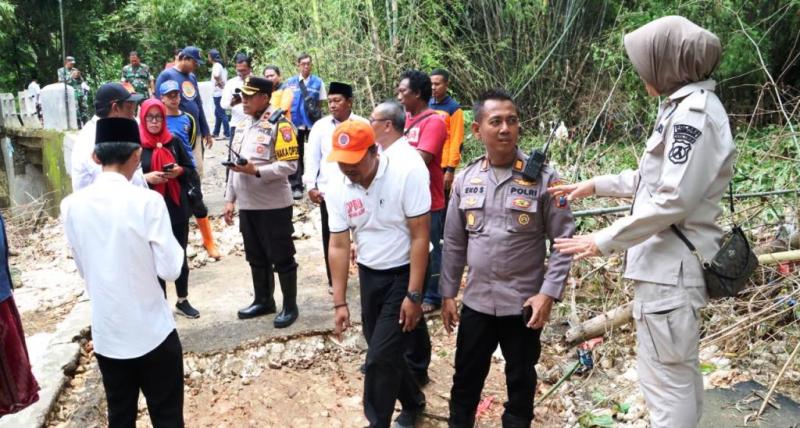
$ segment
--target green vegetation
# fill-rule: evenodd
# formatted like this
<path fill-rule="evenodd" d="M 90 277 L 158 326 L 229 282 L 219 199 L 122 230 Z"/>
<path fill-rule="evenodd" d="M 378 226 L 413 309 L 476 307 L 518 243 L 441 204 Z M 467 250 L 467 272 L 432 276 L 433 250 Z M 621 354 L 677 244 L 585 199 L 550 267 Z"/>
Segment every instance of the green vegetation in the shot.
<path fill-rule="evenodd" d="M 267 64 L 278 64 L 287 76 L 295 72 L 294 57 L 304 51 L 314 55 L 315 71 L 325 79 L 352 82 L 356 89 L 356 111 L 363 113 L 373 104 L 393 96 L 397 78 L 403 69 L 446 67 L 453 75 L 452 93 L 466 106 L 487 87 L 502 86 L 515 95 L 523 110 L 524 148 L 542 143 L 551 121 L 563 120 L 570 131 L 570 143 L 556 144 L 551 156 L 569 181 L 636 165 L 642 139 L 649 134 L 658 100 L 648 97 L 625 55 L 621 36 L 656 17 L 680 13 L 717 34 L 724 45 L 724 59 L 714 78 L 721 83 L 718 92 L 730 114 L 741 154 L 737 190 L 762 190 L 795 185 L 799 146 L 788 132 L 787 117 L 796 123 L 800 104 L 800 0 L 637 0 L 633 1 L 611 0 L 462 0 L 445 2 L 430 0 L 311 0 L 293 5 L 267 0 L 63 0 L 67 54 L 74 57 L 92 87 L 117 78 L 130 50 L 137 50 L 156 73 L 172 58 L 173 49 L 194 43 L 205 51 L 217 47 L 228 61 L 239 50 L 253 54 L 258 72 Z M 58 1 L 0 0 L 0 91 L 21 91 L 34 74 L 45 84 L 53 81 L 61 60 Z M 468 136 L 463 158 L 470 159 L 482 152 L 478 142 Z M 209 74 L 206 66 L 197 71 L 202 79 Z M 776 85 L 771 84 L 766 71 L 774 78 Z M 779 95 L 786 113 L 781 113 Z"/>

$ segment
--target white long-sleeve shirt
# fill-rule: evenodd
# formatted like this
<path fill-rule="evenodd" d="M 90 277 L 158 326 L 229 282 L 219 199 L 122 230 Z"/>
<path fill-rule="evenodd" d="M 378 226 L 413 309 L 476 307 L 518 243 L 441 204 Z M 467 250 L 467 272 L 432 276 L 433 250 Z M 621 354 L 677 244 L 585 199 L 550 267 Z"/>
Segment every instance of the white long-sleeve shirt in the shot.
<path fill-rule="evenodd" d="M 341 123 L 334 119 L 332 115 L 328 115 L 323 117 L 314 124 L 309 134 L 305 155 L 303 181 L 308 189 L 316 188 L 324 194 L 328 189 L 328 185 L 332 180 L 336 180 L 340 181 L 343 176 L 336 162 L 328 162 L 327 158 L 332 149 L 332 140 L 335 128 Z M 358 115 L 352 113 L 347 120 L 357 120 L 368 124 L 368 120 Z"/>
<path fill-rule="evenodd" d="M 185 254 L 173 235 L 169 217 L 163 197 L 156 192 L 132 185 L 123 175 L 111 172 L 102 172 L 94 183 L 64 199 L 61 205 L 61 213 L 67 239 L 79 272 L 85 281 L 92 308 L 92 333 L 95 351 L 102 356 L 117 359 L 137 358 L 153 350 L 175 329 L 174 319 L 157 279 L 174 280 L 179 276 Z"/>
<path fill-rule="evenodd" d="M 76 141 L 71 153 L 71 176 L 73 193 L 93 183 L 102 172 L 102 168 L 93 160 L 92 156 L 94 151 L 96 131 L 96 125 L 99 118 L 95 116 L 89 121 L 88 121 L 78 133 Z M 148 187 L 141 168 L 138 168 L 131 179 L 131 183 L 135 185 L 146 189 Z"/>
<path fill-rule="evenodd" d="M 223 109 L 231 109 L 231 117 L 230 124 L 235 127 L 239 123 L 248 117 L 243 111 L 243 107 L 241 103 L 234 106 L 230 106 L 236 89 L 243 87 L 244 80 L 238 75 L 235 76 L 227 81 L 221 95 L 220 104 Z"/>

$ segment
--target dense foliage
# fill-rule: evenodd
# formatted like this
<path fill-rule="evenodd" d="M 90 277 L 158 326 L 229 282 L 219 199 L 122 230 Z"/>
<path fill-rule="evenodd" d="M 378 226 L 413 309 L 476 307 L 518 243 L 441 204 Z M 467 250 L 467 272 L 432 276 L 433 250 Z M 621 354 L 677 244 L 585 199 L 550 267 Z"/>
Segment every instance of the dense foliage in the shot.
<path fill-rule="evenodd" d="M 290 3 L 267 0 L 63 0 L 66 54 L 76 56 L 78 66 L 94 87 L 103 81 L 118 79 L 129 50 L 135 49 L 157 73 L 172 56 L 173 48 L 194 44 L 205 50 L 217 47 L 228 60 L 238 51 L 253 53 L 259 71 L 267 64 L 278 64 L 288 76 L 295 72 L 294 57 L 305 50 L 314 56 L 315 71 L 325 79 L 352 82 L 357 89 L 357 110 L 363 113 L 369 105 L 392 96 L 397 77 L 403 69 L 446 67 L 453 75 L 452 93 L 465 105 L 487 87 L 503 86 L 516 95 L 523 108 L 528 138 L 539 134 L 551 120 L 564 119 L 577 143 L 563 151 L 564 160 L 591 154 L 595 160 L 606 148 L 584 146 L 584 142 L 606 141 L 627 143 L 648 132 L 656 100 L 647 97 L 622 48 L 622 34 L 658 17 L 678 13 L 715 32 L 723 41 L 724 61 L 714 77 L 721 83 L 719 93 L 736 123 L 737 133 L 769 123 L 783 131 L 787 115 L 796 117 L 800 98 L 800 0 L 632 0 L 463 0 L 442 2 L 437 0 L 312 0 Z M 58 0 L 0 0 L 0 90 L 21 90 L 34 74 L 44 83 L 53 82 L 61 60 Z M 795 143 L 779 144 L 776 155 L 795 160 L 798 155 Z M 769 82 L 765 70 L 773 76 L 787 114 L 779 112 L 775 88 Z M 623 163 L 635 163 L 635 149 L 628 155 L 618 151 Z M 209 71 L 203 67 L 197 74 L 207 76 Z M 762 68 L 759 52 L 767 69 Z"/>

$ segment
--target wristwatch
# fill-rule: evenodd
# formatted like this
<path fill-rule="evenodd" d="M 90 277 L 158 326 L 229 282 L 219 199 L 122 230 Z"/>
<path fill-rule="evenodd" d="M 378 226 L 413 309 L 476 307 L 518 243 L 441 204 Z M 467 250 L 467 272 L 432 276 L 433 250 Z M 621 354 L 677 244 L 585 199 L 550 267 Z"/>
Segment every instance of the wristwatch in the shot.
<path fill-rule="evenodd" d="M 406 296 L 409 300 L 416 304 L 420 304 L 422 301 L 422 294 L 418 292 L 415 292 L 409 291 Z"/>

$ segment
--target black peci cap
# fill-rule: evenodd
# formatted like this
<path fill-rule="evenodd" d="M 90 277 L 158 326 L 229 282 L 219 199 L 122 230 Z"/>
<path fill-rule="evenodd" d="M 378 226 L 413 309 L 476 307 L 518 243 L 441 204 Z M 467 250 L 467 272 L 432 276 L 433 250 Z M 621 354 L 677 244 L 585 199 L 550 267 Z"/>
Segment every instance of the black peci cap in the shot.
<path fill-rule="evenodd" d="M 99 144 L 111 142 L 128 142 L 141 144 L 138 124 L 135 120 L 126 118 L 118 118 L 103 118 L 98 120 L 96 126 L 95 144 Z"/>
<path fill-rule="evenodd" d="M 328 95 L 338 94 L 342 95 L 346 98 L 352 98 L 353 94 L 353 90 L 352 86 L 344 83 L 336 82 L 331 82 L 329 86 Z"/>

